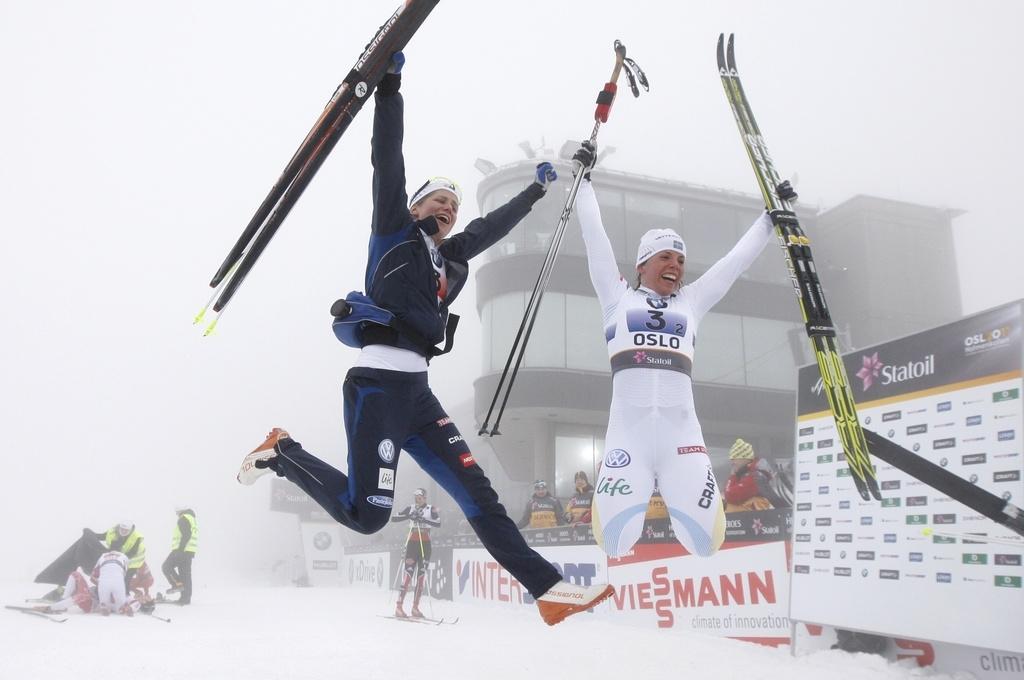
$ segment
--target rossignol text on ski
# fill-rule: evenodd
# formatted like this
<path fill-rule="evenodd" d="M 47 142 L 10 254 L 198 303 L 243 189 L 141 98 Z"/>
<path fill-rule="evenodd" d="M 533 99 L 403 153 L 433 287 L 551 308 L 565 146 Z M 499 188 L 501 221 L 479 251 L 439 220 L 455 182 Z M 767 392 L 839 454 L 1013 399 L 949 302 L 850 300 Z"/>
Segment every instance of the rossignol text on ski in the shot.
<path fill-rule="evenodd" d="M 393 54 L 402 50 L 440 0 L 405 0 L 369 42 L 352 69 L 337 88 L 325 108 L 216 272 L 209 284 L 215 291 L 192 323 L 201 323 L 211 305 L 216 315 L 204 330 L 204 336 L 214 332 L 220 315 L 316 173 L 349 125 L 385 74 Z"/>

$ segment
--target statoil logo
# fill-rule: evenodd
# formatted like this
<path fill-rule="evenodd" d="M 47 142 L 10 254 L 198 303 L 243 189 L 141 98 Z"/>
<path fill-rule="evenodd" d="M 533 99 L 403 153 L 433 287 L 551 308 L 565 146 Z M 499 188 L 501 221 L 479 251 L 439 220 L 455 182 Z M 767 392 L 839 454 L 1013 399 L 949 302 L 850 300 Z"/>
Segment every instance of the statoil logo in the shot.
<path fill-rule="evenodd" d="M 873 386 L 876 382 L 882 385 L 898 384 L 935 374 L 935 363 L 934 354 L 930 354 L 920 360 L 908 362 L 900 365 L 886 365 L 879 357 L 879 352 L 868 355 L 862 356 L 862 365 L 855 375 L 862 380 L 862 391 L 866 391 Z"/>

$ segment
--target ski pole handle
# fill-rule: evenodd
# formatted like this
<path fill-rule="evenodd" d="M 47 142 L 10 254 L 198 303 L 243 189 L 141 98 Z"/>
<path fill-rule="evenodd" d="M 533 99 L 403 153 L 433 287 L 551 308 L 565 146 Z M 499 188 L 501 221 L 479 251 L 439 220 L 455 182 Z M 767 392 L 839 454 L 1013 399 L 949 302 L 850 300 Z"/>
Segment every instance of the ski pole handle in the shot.
<path fill-rule="evenodd" d="M 614 101 L 617 90 L 617 85 L 613 82 L 607 82 L 603 89 L 598 95 L 596 103 L 595 120 L 605 123 L 608 119 L 612 105 Z"/>

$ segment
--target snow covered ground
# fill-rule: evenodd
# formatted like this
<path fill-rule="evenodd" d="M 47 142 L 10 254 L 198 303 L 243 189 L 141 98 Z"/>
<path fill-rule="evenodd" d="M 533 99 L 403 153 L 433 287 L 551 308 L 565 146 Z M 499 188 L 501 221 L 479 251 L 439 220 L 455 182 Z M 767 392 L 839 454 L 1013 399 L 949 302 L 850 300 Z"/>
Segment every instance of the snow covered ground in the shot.
<path fill-rule="evenodd" d="M 143 615 L 133 619 L 77 614 L 61 625 L 13 611 L 0 612 L 0 680 L 100 680 L 192 679 L 247 680 L 295 678 L 469 680 L 499 680 L 530 677 L 600 678 L 738 680 L 897 680 L 928 677 L 937 680 L 968 677 L 933 674 L 910 664 L 892 664 L 877 656 L 830 651 L 794 658 L 786 648 L 776 649 L 726 639 L 634 628 L 580 614 L 553 628 L 544 625 L 535 611 L 514 612 L 442 602 L 433 603 L 434 616 L 459 617 L 458 625 L 427 626 L 383 618 L 394 604 L 390 594 L 352 589 L 235 588 L 198 590 L 190 607 L 159 606 L 156 613 L 172 619 L 170 624 Z M 0 595 L 4 604 L 19 604 L 27 596 L 39 595 L 40 586 L 3 584 Z"/>

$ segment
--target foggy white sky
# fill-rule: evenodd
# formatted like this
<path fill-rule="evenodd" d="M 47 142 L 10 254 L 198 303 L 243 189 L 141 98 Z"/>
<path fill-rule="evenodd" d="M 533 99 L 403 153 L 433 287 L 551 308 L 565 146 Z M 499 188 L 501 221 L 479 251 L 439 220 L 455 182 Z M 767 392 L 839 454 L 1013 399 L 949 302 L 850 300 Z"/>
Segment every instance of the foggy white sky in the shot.
<path fill-rule="evenodd" d="M 374 30 L 398 2 L 90 2 L 9 0 L 0 5 L 0 130 L 3 257 L 0 415 L 6 436 L 0 506 L 8 545 L 22 548 L 0 577 L 29 578 L 84 527 L 105 528 L 123 517 L 133 518 L 149 537 L 154 567 L 166 553 L 176 502 L 190 503 L 199 511 L 208 569 L 266 558 L 261 532 L 287 518 L 268 517 L 266 488 L 242 489 L 233 480 L 238 461 L 274 425 L 285 426 L 312 450 L 336 461 L 343 454 L 340 385 L 355 352 L 341 348 L 329 330 L 328 307 L 335 298 L 361 285 L 369 216 L 369 105 L 355 121 L 227 311 L 216 338 L 202 340 L 190 322 L 208 295 L 206 282 Z M 493 2 L 442 0 L 405 52 L 406 162 L 410 185 L 436 173 L 458 178 L 468 197 L 475 196 L 477 156 L 502 164 L 520 159 L 520 140 L 553 147 L 590 133 L 595 95 L 611 72 L 613 39 L 620 38 L 651 79 L 652 92 L 638 100 L 621 95 L 598 141 L 617 148 L 606 167 L 754 193 L 754 182 L 716 73 L 714 51 L 718 32 L 735 32 L 743 81 L 781 173 L 798 174 L 803 205 L 827 207 L 861 193 L 970 211 L 955 223 L 965 313 L 1024 297 L 1019 262 L 1024 246 L 1018 214 L 1024 144 L 1017 132 L 1023 48 L 1016 34 L 1024 16 L 1020 3 L 935 1 L 666 3 L 593 0 Z M 443 404 L 466 400 L 480 365 L 472 286 L 456 304 L 463 317 L 457 358 L 437 361 L 432 380 Z M 930 265 L 907 252 L 908 276 Z M 471 197 L 460 215 L 462 224 L 478 214 Z"/>

